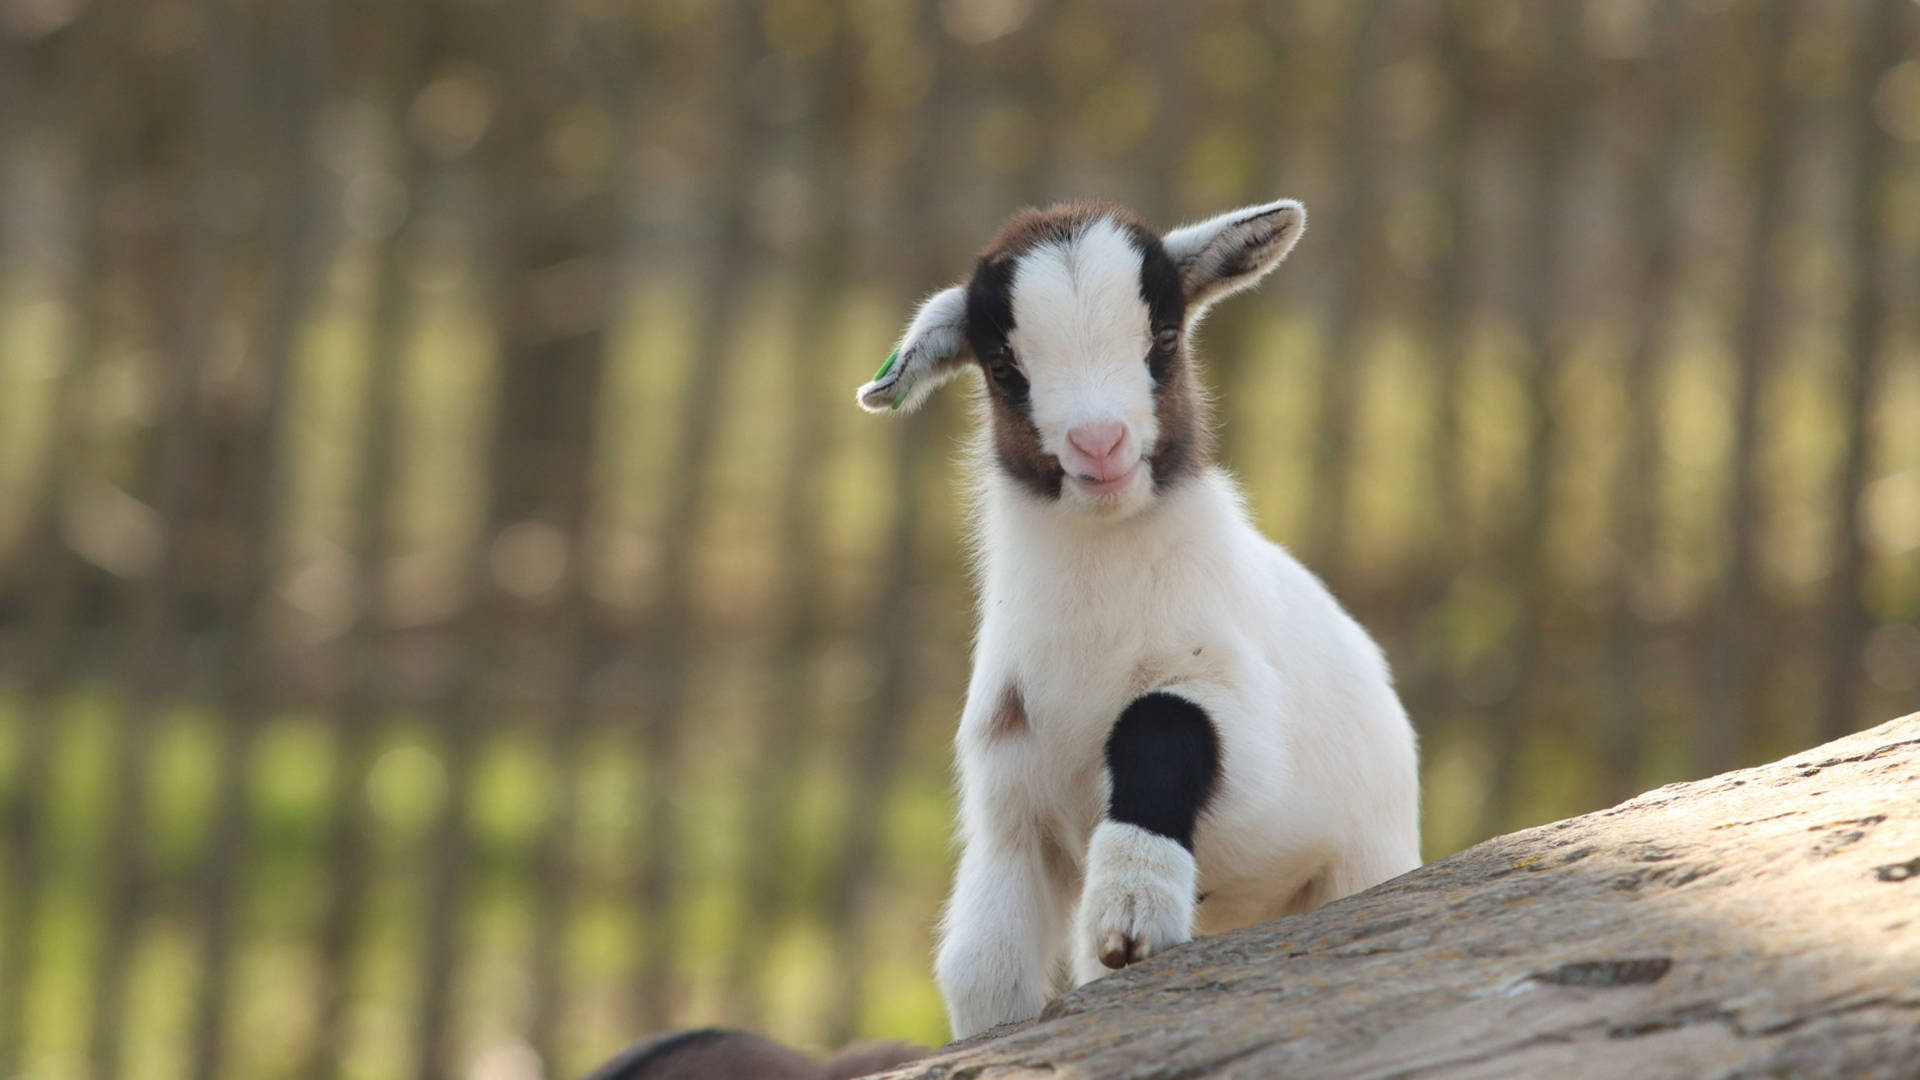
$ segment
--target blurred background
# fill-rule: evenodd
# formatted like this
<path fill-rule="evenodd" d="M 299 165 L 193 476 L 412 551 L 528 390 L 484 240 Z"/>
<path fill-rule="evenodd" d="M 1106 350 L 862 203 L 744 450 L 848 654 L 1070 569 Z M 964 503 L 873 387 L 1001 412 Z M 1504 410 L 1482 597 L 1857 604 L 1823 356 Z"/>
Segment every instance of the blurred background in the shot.
<path fill-rule="evenodd" d="M 1026 202 L 1104 193 L 1168 225 L 1254 200 L 1304 198 L 1314 225 L 1281 274 L 1212 318 L 1200 349 L 1221 405 L 1225 452 L 1264 527 L 1326 578 L 1388 649 L 1424 746 L 1427 854 L 1608 803 L 1654 784 L 1768 759 L 1920 706 L 1920 5 L 1913 0 L 1397 0 L 921 0 L 0 0 L 0 1077 L 570 1077 L 647 1030 L 694 1022 L 748 1025 L 812 1048 L 860 1035 L 944 1040 L 929 943 L 951 860 L 949 740 L 962 698 L 971 618 L 956 451 L 971 421 L 965 392 L 906 423 L 863 416 L 851 401 L 923 294 L 959 278 L 1001 217 Z"/>

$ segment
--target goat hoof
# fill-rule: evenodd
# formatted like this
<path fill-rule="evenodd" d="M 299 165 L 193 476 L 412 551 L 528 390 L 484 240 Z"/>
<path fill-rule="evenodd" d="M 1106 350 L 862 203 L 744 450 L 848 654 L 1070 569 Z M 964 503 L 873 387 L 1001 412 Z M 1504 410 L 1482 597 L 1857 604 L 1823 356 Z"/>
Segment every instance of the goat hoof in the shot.
<path fill-rule="evenodd" d="M 1090 963 L 1096 958 L 1102 969 L 1116 970 L 1147 959 L 1190 939 L 1193 924 L 1197 867 L 1190 852 L 1174 840 L 1128 824 L 1106 822 L 1098 827 L 1089 845 L 1089 874 L 1076 919 L 1086 945 L 1079 977 L 1083 982 L 1102 973 Z"/>

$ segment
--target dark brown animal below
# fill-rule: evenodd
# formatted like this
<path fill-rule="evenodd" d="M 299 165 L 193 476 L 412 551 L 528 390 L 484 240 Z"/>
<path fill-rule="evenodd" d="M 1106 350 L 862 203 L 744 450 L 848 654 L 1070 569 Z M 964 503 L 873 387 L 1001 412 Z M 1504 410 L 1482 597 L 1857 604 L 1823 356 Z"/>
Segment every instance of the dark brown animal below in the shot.
<path fill-rule="evenodd" d="M 720 1029 L 696 1029 L 658 1036 L 630 1047 L 592 1073 L 587 1080 L 811 1080 L 848 1080 L 893 1068 L 928 1055 L 927 1048 L 896 1042 L 858 1043 L 845 1048 L 825 1062 L 817 1062 L 781 1044 L 750 1032 Z"/>

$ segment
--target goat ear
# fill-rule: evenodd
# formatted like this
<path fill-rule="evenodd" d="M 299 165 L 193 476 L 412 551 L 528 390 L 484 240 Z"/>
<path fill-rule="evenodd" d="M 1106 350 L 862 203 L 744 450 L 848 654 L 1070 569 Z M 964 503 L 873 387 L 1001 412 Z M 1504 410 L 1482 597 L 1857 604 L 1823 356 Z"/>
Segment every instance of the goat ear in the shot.
<path fill-rule="evenodd" d="M 916 409 L 937 388 L 963 369 L 972 356 L 966 337 L 966 289 L 956 285 L 931 296 L 921 306 L 893 353 L 872 380 L 860 387 L 855 398 L 860 406 L 870 412 Z"/>
<path fill-rule="evenodd" d="M 1302 204 L 1293 200 L 1280 201 L 1245 207 L 1167 233 L 1162 243 L 1178 268 L 1189 307 L 1197 313 L 1216 300 L 1256 284 L 1286 257 L 1306 229 L 1306 211 Z"/>

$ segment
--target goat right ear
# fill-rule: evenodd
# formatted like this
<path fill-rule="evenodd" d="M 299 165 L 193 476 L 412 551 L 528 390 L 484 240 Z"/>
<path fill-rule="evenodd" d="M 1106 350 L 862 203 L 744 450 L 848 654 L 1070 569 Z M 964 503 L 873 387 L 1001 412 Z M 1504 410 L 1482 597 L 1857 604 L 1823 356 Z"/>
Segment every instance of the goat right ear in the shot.
<path fill-rule="evenodd" d="M 966 335 L 967 296 L 964 288 L 956 285 L 931 296 L 921 306 L 898 345 L 872 380 L 858 388 L 856 402 L 868 412 L 910 411 L 920 406 L 932 392 L 962 370 L 972 358 Z"/>
<path fill-rule="evenodd" d="M 1284 259 L 1305 231 L 1306 208 L 1295 200 L 1282 200 L 1246 207 L 1171 231 L 1162 242 L 1179 269 L 1190 312 L 1200 314 L 1214 301 L 1254 285 Z"/>

